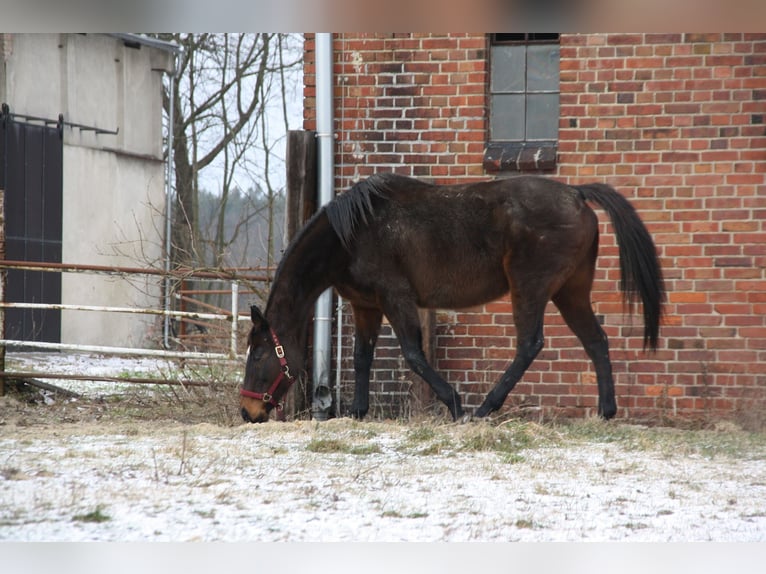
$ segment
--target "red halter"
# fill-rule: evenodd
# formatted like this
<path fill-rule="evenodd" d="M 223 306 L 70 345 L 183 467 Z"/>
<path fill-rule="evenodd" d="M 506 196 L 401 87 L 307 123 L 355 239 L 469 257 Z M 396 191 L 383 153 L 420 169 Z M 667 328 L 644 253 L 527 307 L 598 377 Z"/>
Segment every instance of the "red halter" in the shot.
<path fill-rule="evenodd" d="M 265 393 L 258 393 L 246 390 L 241 387 L 239 395 L 260 400 L 275 407 L 279 410 L 283 408 L 282 403 L 277 401 L 273 396 L 283 380 L 287 378 L 288 384 L 288 388 L 285 393 L 296 380 L 291 374 L 285 356 L 284 349 L 279 340 L 275 332 L 270 327 L 270 332 L 274 345 L 275 354 L 279 360 L 281 369 L 280 373 Z"/>

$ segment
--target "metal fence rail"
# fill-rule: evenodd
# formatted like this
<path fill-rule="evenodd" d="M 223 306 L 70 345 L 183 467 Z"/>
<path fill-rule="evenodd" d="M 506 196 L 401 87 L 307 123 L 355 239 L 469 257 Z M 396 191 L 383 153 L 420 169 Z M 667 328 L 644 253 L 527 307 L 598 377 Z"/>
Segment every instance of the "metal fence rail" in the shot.
<path fill-rule="evenodd" d="M 143 308 L 133 308 L 110 306 L 99 306 L 60 304 L 10 302 L 0 302 L 0 308 L 16 308 L 62 310 L 92 311 L 152 315 L 181 318 L 223 320 L 231 322 L 229 349 L 228 353 L 204 353 L 188 351 L 174 351 L 154 349 L 139 349 L 124 347 L 87 345 L 4 339 L 0 339 L 0 344 L 9 347 L 23 347 L 53 350 L 67 350 L 116 354 L 173 358 L 213 359 L 218 358 L 232 358 L 237 356 L 237 325 L 240 320 L 247 320 L 249 316 L 240 316 L 238 310 L 238 283 L 232 280 L 231 285 L 232 306 L 229 314 L 202 313 Z"/>
<path fill-rule="evenodd" d="M 5 348 L 17 348 L 38 349 L 45 351 L 73 351 L 113 355 L 178 359 L 214 360 L 216 361 L 242 359 L 242 353 L 238 353 L 238 329 L 240 322 L 250 320 L 249 314 L 239 315 L 240 283 L 250 286 L 254 283 L 268 282 L 273 269 L 261 268 L 211 270 L 196 271 L 183 269 L 167 274 L 159 270 L 126 267 L 16 261 L 0 261 L 0 273 L 6 269 L 29 270 L 38 271 L 106 274 L 120 276 L 126 279 L 135 275 L 149 275 L 169 277 L 182 282 L 191 279 L 201 279 L 228 283 L 228 289 L 203 290 L 199 293 L 212 292 L 231 295 L 231 308 L 226 310 L 189 298 L 185 292 L 175 293 L 175 299 L 179 301 L 183 309 L 190 303 L 214 312 L 200 312 L 194 311 L 102 305 L 88 305 L 57 303 L 0 302 L 0 321 L 3 321 L 3 309 L 28 309 L 118 313 L 148 315 L 166 317 L 166 326 L 170 318 L 194 322 L 207 321 L 229 322 L 227 352 L 204 352 L 165 348 L 144 348 L 21 340 L 0 337 L 0 359 L 4 356 Z M 6 371 L 4 361 L 0 361 L 0 383 L 7 378 L 25 378 L 78 379 L 77 374 L 51 373 L 36 373 L 21 371 Z M 134 377 L 129 379 L 88 375 L 83 378 L 90 380 L 132 382 L 148 384 L 177 384 L 195 386 L 207 384 L 200 381 L 164 381 Z M 165 343 L 169 340 L 166 332 Z"/>

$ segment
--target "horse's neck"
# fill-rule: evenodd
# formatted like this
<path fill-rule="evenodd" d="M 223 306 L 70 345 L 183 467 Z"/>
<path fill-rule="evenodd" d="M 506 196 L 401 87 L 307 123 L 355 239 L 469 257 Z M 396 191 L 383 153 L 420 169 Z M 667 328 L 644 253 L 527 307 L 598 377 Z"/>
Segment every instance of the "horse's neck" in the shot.
<path fill-rule="evenodd" d="M 274 328 L 278 329 L 290 337 L 301 347 L 305 345 L 307 323 L 316 300 L 322 292 L 331 286 L 331 278 L 335 269 L 341 264 L 341 246 L 325 215 L 312 220 L 307 228 L 301 232 L 287 250 L 274 282 L 266 312 L 267 318 Z"/>

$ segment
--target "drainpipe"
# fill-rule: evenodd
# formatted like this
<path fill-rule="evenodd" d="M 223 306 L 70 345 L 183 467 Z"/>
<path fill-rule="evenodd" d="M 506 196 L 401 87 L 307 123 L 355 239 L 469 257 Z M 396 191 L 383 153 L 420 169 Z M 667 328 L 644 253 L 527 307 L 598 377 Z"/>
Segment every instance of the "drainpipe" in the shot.
<path fill-rule="evenodd" d="M 177 72 L 177 53 L 173 53 L 173 70 L 168 73 L 169 79 L 169 108 L 167 142 L 168 148 L 165 183 L 166 187 L 165 224 L 165 254 L 164 305 L 165 315 L 163 329 L 163 345 L 165 349 L 170 349 L 170 340 L 171 324 L 169 312 L 171 311 L 171 281 L 170 276 L 172 239 L 171 235 L 172 229 L 172 185 L 174 170 L 173 166 L 174 124 L 174 101 L 175 97 L 174 90 L 174 79 Z"/>
<path fill-rule="evenodd" d="M 334 150 L 333 117 L 333 57 L 331 33 L 316 33 L 315 38 L 316 92 L 318 152 L 318 182 L 319 208 L 328 203 L 334 198 Z M 312 417 L 316 420 L 327 420 L 332 404 L 332 398 L 330 387 L 331 351 L 332 290 L 328 289 L 320 295 L 315 305 L 314 334 Z"/>

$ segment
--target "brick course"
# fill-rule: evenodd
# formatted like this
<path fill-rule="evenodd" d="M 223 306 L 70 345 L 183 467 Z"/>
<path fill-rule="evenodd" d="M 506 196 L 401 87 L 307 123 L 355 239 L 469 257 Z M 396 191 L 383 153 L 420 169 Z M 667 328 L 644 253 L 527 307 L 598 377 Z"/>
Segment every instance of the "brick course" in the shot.
<path fill-rule="evenodd" d="M 616 244 L 606 215 L 599 209 L 601 245 L 592 301 L 609 337 L 620 416 L 640 420 L 737 418 L 749 424 L 763 424 L 766 401 L 766 50 L 766 34 L 561 34 L 561 86 L 558 163 L 547 175 L 571 183 L 607 181 L 632 201 L 656 241 L 670 294 L 658 353 L 643 354 L 641 317 L 626 315 L 617 288 L 619 273 Z M 334 37 L 335 65 L 336 188 L 340 191 L 375 172 L 388 170 L 441 183 L 463 182 L 493 177 L 482 168 L 487 132 L 488 37 L 483 34 L 339 34 Z M 515 336 L 507 297 L 479 309 L 436 312 L 435 368 L 462 394 L 467 407 L 474 409 L 513 357 Z M 593 367 L 551 303 L 546 316 L 545 347 L 506 402 L 506 408 L 552 416 L 586 416 L 596 412 L 597 394 Z M 376 356 L 372 404 L 382 416 L 399 416 L 430 404 L 429 395 L 413 391 L 413 385 L 424 385 L 407 371 L 389 327 L 385 326 Z M 304 128 L 315 130 L 313 36 L 305 36 Z M 343 401 L 352 396 L 351 338 L 344 335 Z"/>

